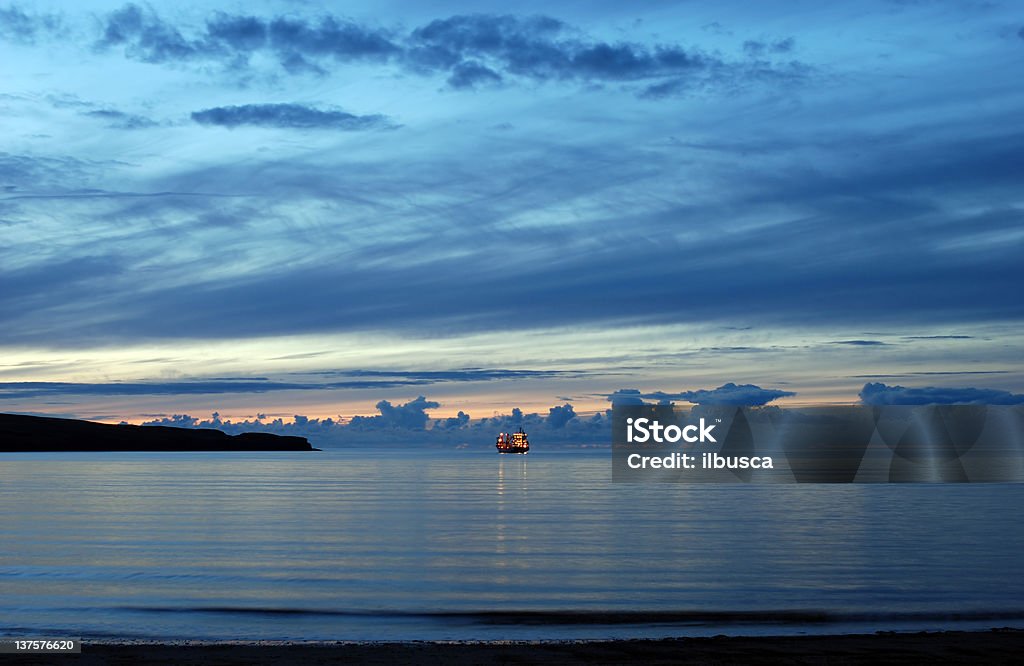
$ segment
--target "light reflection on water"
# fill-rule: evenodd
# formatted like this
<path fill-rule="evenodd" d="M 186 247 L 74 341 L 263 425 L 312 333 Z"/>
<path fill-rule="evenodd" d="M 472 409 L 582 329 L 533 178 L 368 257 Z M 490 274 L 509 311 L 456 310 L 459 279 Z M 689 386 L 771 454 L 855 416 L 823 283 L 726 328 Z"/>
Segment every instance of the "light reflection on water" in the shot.
<path fill-rule="evenodd" d="M 1017 508 L 1024 499 L 1024 485 L 725 486 L 611 484 L 609 453 L 532 452 L 528 457 L 472 452 L 335 450 L 318 453 L 246 454 L 5 454 L 0 466 L 0 632 L 165 637 L 351 639 L 582 637 L 836 630 L 802 620 L 771 622 L 782 610 L 824 610 L 847 627 L 949 626 L 949 612 L 968 613 L 984 626 L 1020 626 L 1024 578 L 1017 575 L 1024 534 Z M 577 623 L 544 624 L 543 616 L 491 617 L 491 611 L 679 613 L 666 622 L 611 620 L 612 626 Z M 749 611 L 751 623 L 718 614 Z"/>

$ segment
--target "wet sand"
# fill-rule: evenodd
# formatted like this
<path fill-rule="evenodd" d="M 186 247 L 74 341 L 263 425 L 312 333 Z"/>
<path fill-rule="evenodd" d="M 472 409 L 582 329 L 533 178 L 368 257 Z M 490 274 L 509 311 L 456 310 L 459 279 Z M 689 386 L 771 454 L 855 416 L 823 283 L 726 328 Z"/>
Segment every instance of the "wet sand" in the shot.
<path fill-rule="evenodd" d="M 1024 653 L 1024 630 L 998 629 L 978 632 L 880 633 L 864 635 L 763 637 L 730 637 L 562 642 L 451 642 L 365 643 L 343 642 L 326 644 L 267 642 L 259 643 L 93 644 L 85 641 L 81 655 L 4 655 L 3 664 L 73 664 L 77 666 L 147 664 L 194 664 L 230 666 L 245 664 L 300 664 L 312 666 L 341 663 L 376 664 L 520 664 L 543 663 L 574 664 L 721 664 L 732 663 L 755 664 L 794 663 L 820 664 L 961 663 L 1019 663 Z"/>

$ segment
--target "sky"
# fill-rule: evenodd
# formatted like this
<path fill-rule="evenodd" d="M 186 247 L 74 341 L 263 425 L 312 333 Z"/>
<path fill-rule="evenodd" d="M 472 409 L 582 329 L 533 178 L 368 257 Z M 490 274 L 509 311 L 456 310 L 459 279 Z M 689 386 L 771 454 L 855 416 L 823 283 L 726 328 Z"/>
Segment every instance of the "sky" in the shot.
<path fill-rule="evenodd" d="M 1024 111 L 1024 10 L 1013 2 L 524 2 L 507 4 L 454 2 L 232 2 L 151 4 L 85 2 L 0 5 L 0 410 L 136 422 L 187 414 L 241 419 L 381 415 L 379 404 L 427 406 L 437 418 L 484 417 L 572 404 L 577 415 L 598 413 L 624 392 L 685 401 L 722 386 L 755 386 L 777 404 L 856 403 L 868 383 L 932 392 L 951 388 L 1019 394 L 1024 388 Z"/>

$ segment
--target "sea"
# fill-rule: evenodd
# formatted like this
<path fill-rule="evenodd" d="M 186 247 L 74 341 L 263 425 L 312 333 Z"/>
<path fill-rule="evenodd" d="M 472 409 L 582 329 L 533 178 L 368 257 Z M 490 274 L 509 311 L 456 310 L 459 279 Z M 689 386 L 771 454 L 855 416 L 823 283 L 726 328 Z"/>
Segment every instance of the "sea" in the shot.
<path fill-rule="evenodd" d="M 535 451 L 524 457 L 486 451 L 421 449 L 412 444 L 405 448 L 271 453 L 94 453 L 0 454 L 0 636 L 75 637 L 100 641 L 249 641 L 564 640 L 718 635 L 768 635 L 1024 627 L 1024 484 L 793 485 L 613 484 L 609 451 Z"/>

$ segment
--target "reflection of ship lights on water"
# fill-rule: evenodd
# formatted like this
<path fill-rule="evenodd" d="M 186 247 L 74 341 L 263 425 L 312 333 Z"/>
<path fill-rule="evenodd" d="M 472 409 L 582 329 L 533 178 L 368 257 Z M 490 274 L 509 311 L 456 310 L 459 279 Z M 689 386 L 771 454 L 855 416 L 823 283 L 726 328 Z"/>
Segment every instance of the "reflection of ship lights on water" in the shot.
<path fill-rule="evenodd" d="M 511 434 L 505 433 L 500 433 L 497 437 L 496 447 L 499 453 L 508 453 L 527 454 L 530 448 L 527 435 L 520 426 L 519 431 Z"/>

